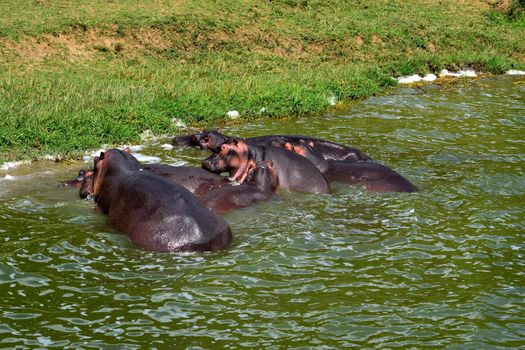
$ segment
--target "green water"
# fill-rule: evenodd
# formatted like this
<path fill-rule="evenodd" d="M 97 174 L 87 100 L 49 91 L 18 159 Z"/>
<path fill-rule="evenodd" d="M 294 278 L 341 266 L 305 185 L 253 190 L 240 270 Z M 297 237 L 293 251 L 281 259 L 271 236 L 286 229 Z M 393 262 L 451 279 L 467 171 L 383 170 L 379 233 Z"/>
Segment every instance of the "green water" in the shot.
<path fill-rule="evenodd" d="M 309 348 L 411 348 L 488 349 L 525 347 L 525 174 L 525 78 L 493 78 L 444 87 L 432 86 L 400 90 L 395 95 L 371 98 L 340 114 L 285 121 L 266 120 L 228 128 L 223 132 L 247 136 L 275 133 L 302 133 L 357 146 L 375 159 L 397 170 L 422 189 L 418 194 L 374 194 L 355 187 L 335 186 L 333 195 L 316 196 L 286 192 L 266 202 L 225 215 L 234 233 L 234 243 L 228 251 L 195 255 L 173 255 L 141 251 L 130 244 L 126 237 L 106 227 L 105 218 L 94 211 L 91 203 L 77 199 L 76 191 L 56 188 L 56 181 L 73 176 L 82 163 L 65 165 L 45 161 L 8 171 L 13 178 L 0 178 L 0 348 L 58 347 L 63 348 L 257 348 L 262 349 Z M 161 157 L 164 162 L 197 165 L 206 154 L 189 148 L 164 150 L 153 144 L 139 152 Z"/>

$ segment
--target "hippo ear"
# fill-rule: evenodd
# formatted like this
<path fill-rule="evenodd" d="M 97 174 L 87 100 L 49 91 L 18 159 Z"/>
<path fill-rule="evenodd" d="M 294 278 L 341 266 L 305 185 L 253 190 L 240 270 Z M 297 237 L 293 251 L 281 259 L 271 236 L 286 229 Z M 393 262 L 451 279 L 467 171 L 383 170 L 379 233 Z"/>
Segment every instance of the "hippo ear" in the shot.
<path fill-rule="evenodd" d="M 292 151 L 294 150 L 294 148 L 292 144 L 288 142 L 285 142 L 283 146 L 284 146 L 284 148 L 289 150 Z"/>
<path fill-rule="evenodd" d="M 105 152 L 100 152 L 100 154 L 98 158 L 98 160 L 103 160 L 105 157 Z"/>
<path fill-rule="evenodd" d="M 81 169 L 78 174 L 78 177 L 80 177 L 85 175 L 85 171 L 82 169 Z"/>
<path fill-rule="evenodd" d="M 314 146 L 314 142 L 313 141 L 309 141 L 308 144 L 309 146 L 313 148 Z"/>
<path fill-rule="evenodd" d="M 132 153 L 131 152 L 130 147 L 125 147 L 123 151 L 128 154 Z"/>
<path fill-rule="evenodd" d="M 267 163 L 269 167 L 273 167 L 274 166 L 274 162 L 272 160 L 268 160 Z"/>

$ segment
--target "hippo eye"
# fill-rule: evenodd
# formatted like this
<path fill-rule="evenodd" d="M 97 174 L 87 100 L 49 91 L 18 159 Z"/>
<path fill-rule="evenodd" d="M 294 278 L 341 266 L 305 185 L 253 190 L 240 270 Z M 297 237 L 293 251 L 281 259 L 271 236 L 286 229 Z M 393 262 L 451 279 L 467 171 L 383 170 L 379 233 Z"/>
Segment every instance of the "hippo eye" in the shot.
<path fill-rule="evenodd" d="M 80 170 L 78 174 L 79 178 L 80 177 L 85 175 L 85 171 L 84 170 Z"/>
<path fill-rule="evenodd" d="M 223 151 L 226 151 L 227 150 L 227 146 L 225 145 L 221 145 L 220 149 Z"/>

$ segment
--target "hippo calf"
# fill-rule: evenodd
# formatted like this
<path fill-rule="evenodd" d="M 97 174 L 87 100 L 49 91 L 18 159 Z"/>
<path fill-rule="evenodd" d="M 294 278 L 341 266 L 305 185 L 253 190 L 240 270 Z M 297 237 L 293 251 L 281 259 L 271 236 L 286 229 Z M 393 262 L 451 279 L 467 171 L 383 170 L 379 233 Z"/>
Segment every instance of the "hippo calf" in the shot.
<path fill-rule="evenodd" d="M 247 176 L 243 184 L 225 186 L 212 190 L 198 197 L 210 210 L 218 213 L 224 213 L 232 209 L 248 207 L 254 202 L 268 199 L 274 193 L 278 186 L 279 180 L 276 172 L 271 161 L 254 163 L 248 170 Z"/>

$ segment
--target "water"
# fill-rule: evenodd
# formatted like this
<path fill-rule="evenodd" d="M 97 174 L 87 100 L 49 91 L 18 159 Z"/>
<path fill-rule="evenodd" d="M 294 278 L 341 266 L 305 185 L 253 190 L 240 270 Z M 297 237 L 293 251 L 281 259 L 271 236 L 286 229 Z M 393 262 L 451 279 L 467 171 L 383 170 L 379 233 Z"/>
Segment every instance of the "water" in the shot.
<path fill-rule="evenodd" d="M 11 179 L 0 173 L 0 348 L 50 347 L 71 348 L 258 348 L 262 349 L 301 348 L 411 348 L 488 349 L 525 347 L 525 176 L 525 80 L 521 78 L 493 78 L 443 87 L 402 88 L 395 95 L 378 97 L 353 105 L 349 111 L 309 119 L 267 120 L 226 128 L 223 132 L 248 136 L 275 133 L 300 133 L 330 139 L 359 147 L 375 159 L 397 170 L 422 189 L 418 194 L 378 194 L 344 186 L 335 186 L 333 195 L 316 196 L 286 192 L 268 201 L 226 215 L 236 238 L 228 251 L 195 255 L 175 255 L 142 251 L 105 225 L 105 217 L 94 212 L 91 203 L 77 199 L 76 191 L 56 188 L 57 181 L 72 177 L 83 163 L 63 164 L 41 162 L 8 171 Z M 191 148 L 164 149 L 158 145 L 143 148 L 142 154 L 156 156 L 169 163 L 197 165 L 206 154 Z"/>

